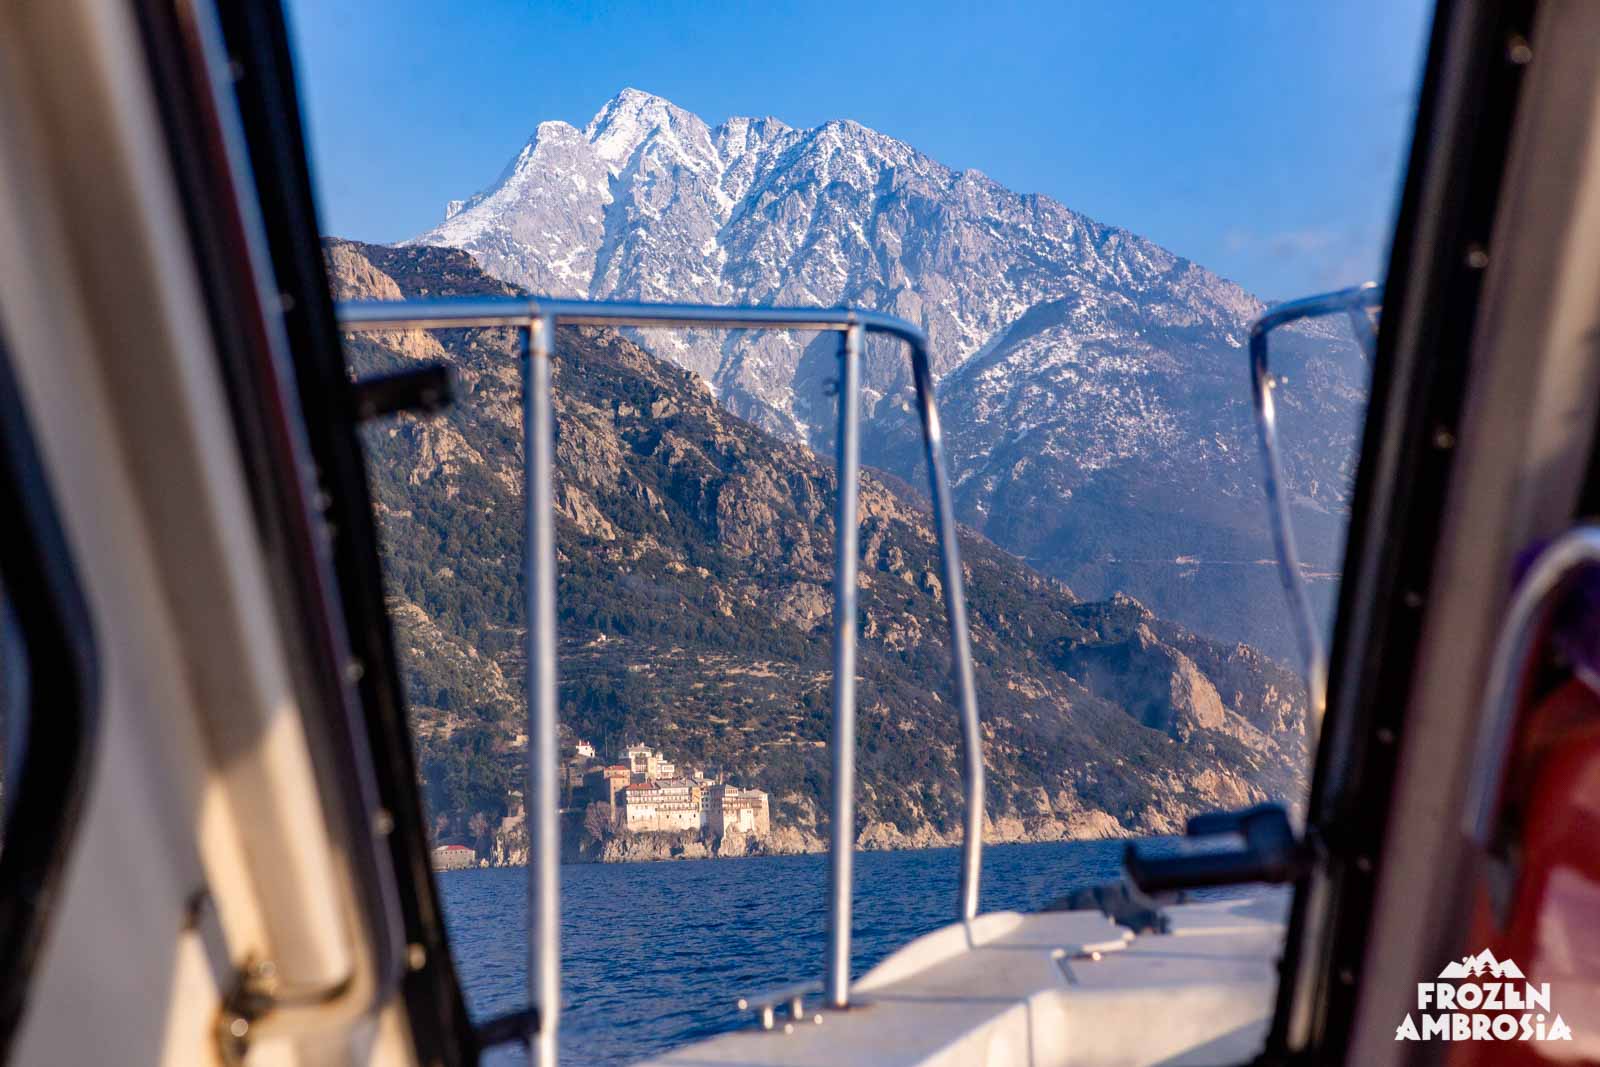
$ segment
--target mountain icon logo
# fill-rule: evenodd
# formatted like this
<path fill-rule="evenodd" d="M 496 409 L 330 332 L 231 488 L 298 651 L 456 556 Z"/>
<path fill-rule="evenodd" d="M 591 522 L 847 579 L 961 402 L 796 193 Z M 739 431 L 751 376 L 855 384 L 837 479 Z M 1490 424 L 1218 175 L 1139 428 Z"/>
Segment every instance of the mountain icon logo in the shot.
<path fill-rule="evenodd" d="M 1486 973 L 1495 978 L 1521 979 L 1525 977 L 1523 973 L 1513 960 L 1498 961 L 1490 950 L 1486 949 L 1475 956 L 1467 956 L 1458 961 L 1453 961 L 1445 966 L 1438 975 L 1440 979 L 1480 978 Z"/>
<path fill-rule="evenodd" d="M 1436 979 L 1418 982 L 1415 1010 L 1407 1013 L 1395 1031 L 1396 1041 L 1573 1041 L 1572 1029 L 1553 1007 L 1550 983 L 1531 983 L 1512 959 L 1499 960 L 1488 949 L 1452 961 L 1443 968 Z"/>

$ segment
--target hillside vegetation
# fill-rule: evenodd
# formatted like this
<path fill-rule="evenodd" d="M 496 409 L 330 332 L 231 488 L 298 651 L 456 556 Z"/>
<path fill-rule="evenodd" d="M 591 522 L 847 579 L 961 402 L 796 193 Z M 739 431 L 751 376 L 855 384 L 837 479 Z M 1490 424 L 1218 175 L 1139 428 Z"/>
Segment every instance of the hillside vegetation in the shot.
<path fill-rule="evenodd" d="M 772 820 L 809 847 L 827 830 L 833 470 L 804 446 L 776 438 L 720 407 L 703 381 L 609 330 L 561 329 L 555 366 L 561 695 L 564 738 L 593 740 L 606 756 L 629 740 L 650 741 L 681 765 L 716 769 L 773 795 Z M 967 530 L 962 536 L 989 784 L 989 836 L 997 841 L 1175 832 L 1191 812 L 1300 795 L 1304 708 L 1295 676 L 1248 647 L 1206 641 L 1122 596 L 1091 604 Z M 482 840 L 520 786 L 524 732 L 520 379 L 511 330 L 457 330 L 346 338 L 351 374 L 368 375 L 414 360 L 448 360 L 459 374 L 458 400 L 442 418 L 390 420 L 367 429 L 368 459 L 420 762 L 437 834 Z M 932 525 L 919 491 L 871 470 L 862 482 L 859 696 L 859 834 L 864 848 L 951 843 L 960 833 L 959 726 L 948 693 L 949 656 Z M 389 248 L 329 240 L 326 255 L 339 298 L 513 292 L 479 270 L 465 252 L 427 247 Z"/>

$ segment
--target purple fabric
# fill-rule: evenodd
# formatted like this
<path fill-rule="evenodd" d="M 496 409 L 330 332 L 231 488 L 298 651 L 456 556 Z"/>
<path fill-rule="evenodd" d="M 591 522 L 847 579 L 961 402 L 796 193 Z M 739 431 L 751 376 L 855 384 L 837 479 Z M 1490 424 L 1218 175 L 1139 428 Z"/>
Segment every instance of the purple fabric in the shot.
<path fill-rule="evenodd" d="M 1555 649 L 1571 666 L 1592 679 L 1600 678 L 1600 569 L 1589 569 L 1572 580 L 1551 613 L 1548 639 Z M 1519 584 L 1538 557 L 1550 543 L 1550 539 L 1539 539 L 1517 554 L 1513 568 L 1514 582 Z"/>

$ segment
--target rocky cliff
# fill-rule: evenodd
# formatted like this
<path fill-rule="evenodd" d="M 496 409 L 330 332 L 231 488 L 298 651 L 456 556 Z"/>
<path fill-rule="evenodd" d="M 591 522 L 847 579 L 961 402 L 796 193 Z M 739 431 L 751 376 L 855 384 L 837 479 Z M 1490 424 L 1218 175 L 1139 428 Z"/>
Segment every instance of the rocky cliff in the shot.
<path fill-rule="evenodd" d="M 773 436 L 718 405 L 702 380 L 609 331 L 562 329 L 555 367 L 561 688 L 564 729 L 613 751 L 626 741 L 647 739 L 679 763 L 713 770 L 772 794 L 772 823 L 790 837 L 760 847 L 810 848 L 826 838 L 834 471 L 803 445 Z M 989 784 L 988 837 L 1010 841 L 1177 831 L 1191 812 L 1300 795 L 1304 708 L 1293 675 L 1249 648 L 1208 641 L 1125 598 L 1089 603 L 969 530 L 962 533 Z M 365 375 L 419 359 L 445 359 L 457 369 L 459 399 L 443 418 L 399 418 L 367 429 L 368 458 L 385 546 L 391 603 L 429 802 L 441 831 L 487 842 L 520 779 L 522 736 L 521 440 L 519 378 L 510 330 L 454 330 L 348 338 L 351 373 Z M 862 485 L 859 699 L 859 841 L 864 848 L 954 843 L 960 828 L 959 728 L 946 692 L 949 662 L 934 540 L 923 498 L 893 476 L 868 470 Z M 510 292 L 460 251 L 420 247 L 392 248 L 329 241 L 329 270 L 340 297 Z"/>
<path fill-rule="evenodd" d="M 583 128 L 543 121 L 501 174 L 415 242 L 467 249 L 490 274 L 540 292 L 601 298 L 870 307 L 907 318 L 929 331 L 942 396 L 957 401 L 946 421 L 960 517 L 993 541 L 1089 596 L 1129 591 L 1162 613 L 1214 636 L 1256 644 L 1287 660 L 1295 651 L 1274 568 L 1249 409 L 1244 337 L 1262 302 L 1236 285 L 1137 234 L 1087 217 L 1048 197 L 1011 190 L 975 170 L 955 170 L 894 138 L 846 119 L 798 129 L 775 118 L 733 117 L 715 126 L 655 95 L 628 88 L 606 103 Z M 1277 355 L 1288 382 L 1279 393 L 1290 487 L 1318 597 L 1332 593 L 1367 376 L 1355 348 L 1336 325 L 1287 335 Z M 723 406 L 781 435 L 824 446 L 832 432 L 832 340 L 784 333 L 636 334 L 647 349 L 703 377 Z M 906 413 L 906 360 L 893 343 L 873 341 L 863 362 L 867 404 L 878 409 L 862 444 L 866 461 L 911 480 L 921 458 Z"/>

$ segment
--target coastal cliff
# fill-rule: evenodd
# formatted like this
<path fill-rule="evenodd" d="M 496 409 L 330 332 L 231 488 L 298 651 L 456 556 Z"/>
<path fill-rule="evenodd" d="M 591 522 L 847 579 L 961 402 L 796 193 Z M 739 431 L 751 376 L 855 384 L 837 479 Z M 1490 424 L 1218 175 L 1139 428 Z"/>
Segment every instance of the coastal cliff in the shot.
<path fill-rule="evenodd" d="M 607 753 L 646 739 L 677 763 L 771 795 L 771 836 L 712 844 L 642 834 L 568 845 L 574 858 L 623 859 L 821 849 L 828 835 L 833 468 L 805 447 L 776 438 L 719 407 L 703 379 L 651 356 L 613 330 L 561 329 L 554 369 L 557 434 L 558 615 L 563 746 L 588 738 Z M 1302 796 L 1305 706 L 1296 676 L 1249 646 L 1209 642 L 1125 596 L 1089 602 L 964 528 L 962 546 L 988 781 L 987 840 L 1036 841 L 1178 832 L 1192 813 Z M 396 637 L 434 837 L 513 863 L 518 850 L 496 832 L 517 806 L 524 770 L 520 375 L 512 331 L 474 329 L 347 337 L 351 373 L 374 374 L 428 359 L 450 363 L 457 377 L 457 400 L 441 418 L 384 420 L 364 430 Z M 934 847 L 959 842 L 962 815 L 960 727 L 948 694 L 949 656 L 935 540 L 925 498 L 892 476 L 868 469 L 862 477 L 858 698 L 858 844 L 867 849 Z M 327 243 L 330 273 L 340 298 L 513 293 L 456 250 Z"/>

